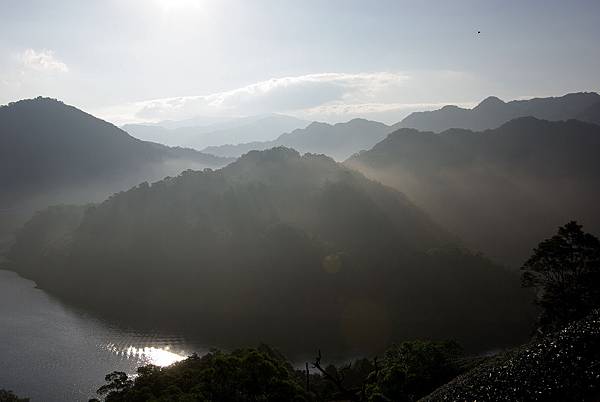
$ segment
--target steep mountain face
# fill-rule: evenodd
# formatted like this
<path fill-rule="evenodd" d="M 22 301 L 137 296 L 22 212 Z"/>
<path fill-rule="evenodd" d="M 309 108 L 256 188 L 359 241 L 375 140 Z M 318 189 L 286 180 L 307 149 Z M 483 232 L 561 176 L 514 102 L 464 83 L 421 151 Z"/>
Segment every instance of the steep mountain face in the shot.
<path fill-rule="evenodd" d="M 233 145 L 226 145 L 214 147 L 207 147 L 203 151 L 219 156 L 230 157 L 237 157 L 251 150 L 263 150 L 280 146 L 289 147 L 304 153 L 310 153 L 325 154 L 337 160 L 343 160 L 361 150 L 368 149 L 381 140 L 391 131 L 390 127 L 382 123 L 361 119 L 355 119 L 348 122 L 331 125 L 326 123 L 314 122 L 304 129 L 299 129 L 292 132 L 283 134 L 273 141 L 261 142 L 255 142 Z"/>
<path fill-rule="evenodd" d="M 593 92 L 587 93 L 573 93 L 560 97 L 538 98 L 527 100 L 519 100 L 504 102 L 496 97 L 488 97 L 473 109 L 466 109 L 455 106 L 446 106 L 438 110 L 413 113 L 394 126 L 395 129 L 404 128 L 413 128 L 424 131 L 440 132 L 452 128 L 460 128 L 478 131 L 496 128 L 512 119 L 528 116 L 551 121 L 556 121 L 582 118 L 584 113 L 593 106 L 600 107 L 600 95 Z M 594 122 L 587 118 L 582 120 Z"/>
<path fill-rule="evenodd" d="M 539 240 L 552 234 L 558 226 L 574 218 L 595 232 L 600 232 L 600 219 L 597 213 L 597 206 L 600 201 L 600 160 L 597 156 L 600 151 L 600 126 L 573 120 L 565 122 L 551 122 L 528 118 L 519 118 L 496 129 L 482 132 L 454 129 L 437 134 L 409 129 L 398 130 L 371 149 L 345 161 L 347 165 L 400 190 L 446 228 L 460 237 L 470 246 L 507 265 L 516 266 L 523 263 Z"/>
<path fill-rule="evenodd" d="M 0 108 L 0 211 L 2 218 L 20 220 L 23 213 L 27 216 L 34 208 L 46 206 L 50 202 L 73 201 L 77 202 L 102 199 L 112 192 L 125 189 L 144 180 L 156 180 L 170 174 L 177 174 L 187 168 L 220 167 L 231 161 L 187 149 L 173 148 L 137 140 L 115 126 L 58 101 L 44 98 L 39 98 L 16 102 Z"/>
<path fill-rule="evenodd" d="M 37 214 L 20 232 L 8 256 L 10 268 L 36 281 L 41 287 L 72 302 L 86 306 L 113 319 L 124 319 L 129 325 L 170 326 L 191 335 L 199 333 L 206 344 L 230 346 L 265 341 L 292 353 L 309 352 L 321 347 L 333 352 L 378 351 L 394 340 L 419 337 L 456 339 L 472 350 L 520 342 L 529 334 L 528 296 L 521 290 L 518 277 L 456 246 L 454 240 L 397 191 L 376 183 L 326 157 L 279 148 L 266 151 L 253 151 L 221 170 L 192 172 L 117 194 L 97 206 L 53 208 Z"/>
<path fill-rule="evenodd" d="M 232 119 L 222 122 L 203 126 L 199 126 L 192 121 L 188 123 L 182 122 L 178 126 L 173 122 L 165 123 L 166 127 L 158 125 L 150 125 L 130 124 L 122 128 L 136 138 L 172 146 L 183 146 L 200 150 L 208 146 L 215 146 L 233 143 L 244 143 L 250 141 L 270 141 L 282 134 L 297 129 L 306 127 L 309 122 L 290 116 L 275 114 L 261 116 L 254 116 Z"/>

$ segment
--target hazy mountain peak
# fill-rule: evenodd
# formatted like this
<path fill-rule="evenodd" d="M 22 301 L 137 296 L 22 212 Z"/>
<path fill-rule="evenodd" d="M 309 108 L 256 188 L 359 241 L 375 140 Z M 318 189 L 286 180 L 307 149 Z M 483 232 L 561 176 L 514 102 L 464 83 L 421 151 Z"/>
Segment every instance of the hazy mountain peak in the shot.
<path fill-rule="evenodd" d="M 331 125 L 327 123 L 323 122 L 313 121 L 305 128 L 306 130 L 313 129 L 323 128 L 327 127 L 331 127 Z M 301 130 L 302 129 L 298 129 L 294 131 Z"/>
<path fill-rule="evenodd" d="M 593 91 L 580 91 L 582 92 L 577 92 L 569 93 L 561 97 L 551 97 L 554 99 L 559 98 L 568 99 L 572 99 L 576 98 L 581 99 L 592 99 L 596 101 L 600 101 L 600 95 L 597 93 Z"/>
<path fill-rule="evenodd" d="M 477 105 L 474 109 L 481 109 L 492 108 L 496 107 L 500 105 L 505 105 L 505 102 L 500 99 L 497 97 L 493 96 L 489 96 Z"/>
<path fill-rule="evenodd" d="M 265 150 L 253 150 L 243 155 L 239 158 L 238 162 L 242 163 L 248 161 L 253 161 L 268 160 L 273 161 L 277 160 L 281 161 L 282 160 L 299 159 L 301 156 L 299 152 L 291 148 L 280 146 L 279 147 L 275 147 Z"/>
<path fill-rule="evenodd" d="M 235 169 L 235 165 L 243 165 L 247 166 L 251 165 L 255 167 L 261 166 L 275 171 L 298 162 L 303 162 L 324 163 L 327 165 L 334 165 L 338 164 L 332 158 L 327 155 L 307 152 L 303 154 L 292 148 L 284 146 L 275 147 L 263 150 L 253 150 L 243 155 L 236 161 L 229 165 L 228 169 Z"/>
<path fill-rule="evenodd" d="M 9 103 L 5 105 L 0 106 L 1 108 L 8 107 L 14 107 L 30 105 L 35 104 L 48 104 L 65 105 L 64 102 L 54 98 L 38 96 L 34 98 L 24 99 Z"/>
<path fill-rule="evenodd" d="M 347 122 L 347 124 L 351 124 L 366 123 L 370 123 L 373 121 L 363 118 L 354 118 Z"/>
<path fill-rule="evenodd" d="M 187 149 L 176 149 L 136 139 L 117 127 L 56 99 L 39 97 L 15 102 L 0 108 L 0 207 L 8 208 L 28 201 L 29 205 L 21 206 L 24 215 L 41 205 L 58 202 L 91 201 L 143 181 L 153 181 L 168 175 L 177 174 L 188 168 L 221 167 L 231 161 Z M 4 227 L 0 221 L 0 235 Z"/>
<path fill-rule="evenodd" d="M 0 110 L 6 113 L 10 112 L 23 113 L 31 112 L 40 113 L 45 111 L 54 113 L 58 110 L 62 110 L 68 113 L 72 116 L 76 114 L 85 115 L 94 118 L 94 117 L 72 106 L 66 104 L 62 101 L 54 98 L 38 96 L 37 98 L 23 99 L 15 102 L 11 102 L 6 105 L 0 106 Z M 21 115 L 15 115 L 12 117 L 19 118 L 24 117 Z"/>
<path fill-rule="evenodd" d="M 11 141 L 8 135 L 16 135 L 39 139 L 44 138 L 52 139 L 59 142 L 68 147 L 73 145 L 72 141 L 106 141 L 110 137 L 114 141 L 130 144 L 143 142 L 134 138 L 124 131 L 112 124 L 54 98 L 40 96 L 35 98 L 21 100 L 10 103 L 0 108 L 2 122 L 6 131 L 5 141 Z M 80 142 L 81 146 L 93 148 L 92 143 Z M 16 142 L 14 146 L 24 145 Z M 53 146 L 57 146 L 56 142 Z"/>
<path fill-rule="evenodd" d="M 467 110 L 456 105 L 444 105 L 440 110 L 448 111 L 459 110 Z"/>
<path fill-rule="evenodd" d="M 499 128 L 508 128 L 528 126 L 538 126 L 543 125 L 550 122 L 546 120 L 540 119 L 533 116 L 521 116 L 523 117 L 518 117 L 502 124 Z"/>
<path fill-rule="evenodd" d="M 362 129 L 366 130 L 370 129 L 374 127 L 387 127 L 386 125 L 380 122 L 375 121 L 363 118 L 355 118 L 347 122 L 338 123 L 333 126 L 338 127 L 345 127 L 345 126 L 349 127 Z"/>
<path fill-rule="evenodd" d="M 398 136 L 405 135 L 416 134 L 423 133 L 423 131 L 411 128 L 401 128 L 389 134 L 387 138 L 384 141 L 390 138 L 393 138 Z M 380 143 L 376 144 L 379 145 Z"/>

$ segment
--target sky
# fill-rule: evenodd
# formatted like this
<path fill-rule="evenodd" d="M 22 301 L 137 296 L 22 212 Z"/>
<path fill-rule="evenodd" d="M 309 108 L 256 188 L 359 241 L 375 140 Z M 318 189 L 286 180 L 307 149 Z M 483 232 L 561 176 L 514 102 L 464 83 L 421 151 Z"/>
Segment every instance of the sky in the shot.
<path fill-rule="evenodd" d="M 491 94 L 505 100 L 544 96 L 557 96 L 575 91 L 600 91 L 600 1 L 596 0 L 410 0 L 103 0 L 0 0 L 0 104 L 38 96 L 57 98 L 116 124 L 202 118 L 236 117 L 270 113 L 283 113 L 311 120 L 337 122 L 359 117 L 394 123 L 411 111 L 433 109 L 449 103 L 470 107 Z"/>

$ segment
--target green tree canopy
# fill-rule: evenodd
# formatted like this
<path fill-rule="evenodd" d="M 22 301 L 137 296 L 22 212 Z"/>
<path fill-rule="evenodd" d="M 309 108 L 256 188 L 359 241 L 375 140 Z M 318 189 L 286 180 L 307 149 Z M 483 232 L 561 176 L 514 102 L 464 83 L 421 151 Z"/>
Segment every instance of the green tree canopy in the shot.
<path fill-rule="evenodd" d="M 392 347 L 387 350 L 384 356 L 381 369 L 377 376 L 375 384 L 370 390 L 370 399 L 374 401 L 381 400 L 406 401 L 416 400 L 448 381 L 460 373 L 460 369 L 456 362 L 463 352 L 457 343 L 450 341 L 441 342 L 423 341 L 406 341 Z M 384 399 L 377 399 L 378 395 Z"/>
<path fill-rule="evenodd" d="M 542 332 L 559 328 L 572 320 L 582 318 L 594 308 L 600 306 L 600 241 L 593 235 L 583 232 L 581 225 L 571 221 L 559 229 L 557 234 L 539 244 L 532 255 L 522 267 L 523 273 L 522 277 L 524 286 L 535 288 L 537 292 L 537 303 L 542 309 L 539 325 Z"/>
<path fill-rule="evenodd" d="M 338 400 L 362 402 L 373 401 L 413 401 L 425 395 L 466 369 L 457 363 L 462 355 L 460 347 L 454 342 L 407 341 L 391 347 L 380 360 L 362 358 L 343 366 L 328 365 L 321 367 L 321 354 L 311 366 L 314 370 L 295 369 L 289 361 L 276 350 L 262 344 L 257 348 L 235 350 L 231 352 L 213 351 L 201 357 L 194 355 L 168 367 L 159 367 L 151 365 L 140 367 L 135 378 L 131 381 L 124 373 L 114 372 L 106 376 L 107 383 L 97 391 L 107 402 L 118 402 L 217 401 L 221 402 L 292 401 L 320 402 Z"/>
<path fill-rule="evenodd" d="M 20 398 L 11 391 L 8 390 L 0 389 L 0 402 L 28 402 L 30 398 Z"/>
<path fill-rule="evenodd" d="M 106 380 L 109 383 L 98 390 L 98 394 L 105 395 L 105 402 L 137 402 L 154 401 L 158 402 L 177 401 L 218 401 L 222 402 L 269 401 L 307 401 L 304 389 L 295 381 L 293 368 L 277 356 L 276 352 L 266 347 L 255 349 L 241 349 L 228 353 L 214 351 L 201 357 L 194 355 L 185 360 L 165 368 L 151 365 L 140 367 L 136 378 L 130 381 L 124 373 L 117 372 L 107 375 Z"/>

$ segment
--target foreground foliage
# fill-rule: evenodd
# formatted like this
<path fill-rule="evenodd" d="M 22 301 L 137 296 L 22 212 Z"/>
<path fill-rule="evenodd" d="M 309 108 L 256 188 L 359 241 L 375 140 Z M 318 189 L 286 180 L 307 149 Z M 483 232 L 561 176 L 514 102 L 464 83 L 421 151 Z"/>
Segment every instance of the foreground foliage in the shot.
<path fill-rule="evenodd" d="M 593 309 L 600 307 L 600 241 L 593 235 L 583 232 L 582 226 L 573 221 L 558 229 L 558 234 L 540 243 L 532 255 L 523 266 L 523 282 L 525 286 L 537 288 L 538 294 L 537 303 L 542 309 L 542 313 L 539 321 L 541 333 L 560 328 L 573 320 L 581 318 L 587 314 Z"/>
<path fill-rule="evenodd" d="M 455 363 L 461 349 L 454 342 L 431 342 L 415 341 L 400 344 L 389 349 L 381 360 L 360 359 L 347 366 L 339 367 L 332 365 L 321 368 L 320 357 L 311 365 L 314 370 L 307 375 L 306 371 L 296 369 L 278 352 L 264 345 L 254 349 L 241 349 L 228 353 L 216 350 L 201 357 L 194 355 L 165 369 L 151 365 L 138 368 L 138 376 L 132 379 L 122 372 L 114 372 L 106 376 L 107 384 L 98 389 L 98 394 L 104 397 L 106 402 L 179 401 L 208 401 L 231 402 L 260 401 L 325 401 L 334 400 L 369 401 L 411 401 L 430 392 L 459 373 L 460 369 Z"/>

